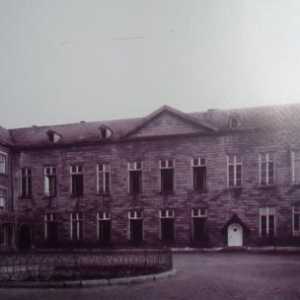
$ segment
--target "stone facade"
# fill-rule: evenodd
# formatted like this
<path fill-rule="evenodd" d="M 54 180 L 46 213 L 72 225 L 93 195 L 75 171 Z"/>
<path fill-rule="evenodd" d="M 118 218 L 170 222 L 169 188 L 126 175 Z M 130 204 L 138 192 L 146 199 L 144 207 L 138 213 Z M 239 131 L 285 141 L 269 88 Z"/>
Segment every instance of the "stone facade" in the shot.
<path fill-rule="evenodd" d="M 8 163 L 12 168 L 13 182 L 9 183 L 5 177 L 0 176 L 0 185 L 9 186 L 10 210 L 28 219 L 29 232 L 25 233 L 34 247 L 96 247 L 105 245 L 118 246 L 170 245 L 208 247 L 225 246 L 282 245 L 300 245 L 298 211 L 300 203 L 300 162 L 297 158 L 300 147 L 299 120 L 295 114 L 300 112 L 300 105 L 244 110 L 210 112 L 201 114 L 185 114 L 168 107 L 163 107 L 144 119 L 94 124 L 86 123 L 56 126 L 18 129 L 10 131 L 14 144 L 10 145 L 11 152 Z M 110 175 L 105 179 L 110 191 L 100 191 L 99 186 L 103 178 L 103 164 Z M 45 178 L 50 167 L 55 169 L 55 180 L 50 184 Z M 49 129 L 59 135 L 58 141 L 48 140 L 47 133 Z M 195 161 L 202 165 L 201 175 L 195 173 Z M 72 178 L 76 166 L 82 167 L 77 179 Z M 102 125 L 113 134 L 101 136 Z M 55 195 L 48 195 L 49 185 L 55 185 Z M 30 183 L 24 179 L 28 175 L 23 168 L 30 169 Z M 30 196 L 24 192 L 24 185 L 30 185 Z M 75 185 L 79 186 L 79 194 L 74 193 Z M 21 243 L 26 248 L 26 241 L 16 241 L 17 245 Z M 195 185 L 199 179 L 200 188 Z M 137 173 L 131 177 L 132 171 Z M 231 117 L 237 118 L 232 122 Z"/>

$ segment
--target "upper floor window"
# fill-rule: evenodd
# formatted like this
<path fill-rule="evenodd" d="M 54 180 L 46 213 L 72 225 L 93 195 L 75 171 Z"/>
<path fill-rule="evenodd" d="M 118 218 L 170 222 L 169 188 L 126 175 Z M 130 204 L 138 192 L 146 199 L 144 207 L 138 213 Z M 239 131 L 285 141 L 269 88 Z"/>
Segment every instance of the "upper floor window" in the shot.
<path fill-rule="evenodd" d="M 174 161 L 172 160 L 161 160 L 160 163 L 160 190 L 163 192 L 170 192 L 174 190 Z"/>
<path fill-rule="evenodd" d="M 112 131 L 107 127 L 103 125 L 99 127 L 100 137 L 101 139 L 105 139 L 111 137 L 112 135 Z"/>
<path fill-rule="evenodd" d="M 0 174 L 2 173 L 6 173 L 7 171 L 7 154 L 0 152 Z"/>
<path fill-rule="evenodd" d="M 238 116 L 234 115 L 232 116 L 230 116 L 229 121 L 229 127 L 232 128 L 237 128 L 240 124 L 240 120 Z"/>
<path fill-rule="evenodd" d="M 48 138 L 50 142 L 54 143 L 60 140 L 61 136 L 57 133 L 54 131 L 50 130 L 46 133 L 48 134 Z"/>
<path fill-rule="evenodd" d="M 263 207 L 259 209 L 260 219 L 260 236 L 263 237 L 271 237 L 275 236 L 275 207 Z"/>
<path fill-rule="evenodd" d="M 7 208 L 7 190 L 2 188 L 0 188 L 0 210 L 6 210 Z"/>
<path fill-rule="evenodd" d="M 21 197 L 26 198 L 30 198 L 32 195 L 32 186 L 31 169 L 29 168 L 22 168 L 21 171 Z"/>
<path fill-rule="evenodd" d="M 46 197 L 56 197 L 57 193 L 57 187 L 56 189 L 57 184 L 56 175 L 56 167 L 45 167 L 44 170 L 44 193 Z"/>
<path fill-rule="evenodd" d="M 201 191 L 206 190 L 206 158 L 194 158 L 192 159 L 193 177 L 193 190 L 196 191 Z"/>
<path fill-rule="evenodd" d="M 128 163 L 129 179 L 129 192 L 133 194 L 138 194 L 142 192 L 142 163 L 140 162 L 131 162 L 133 163 Z"/>
<path fill-rule="evenodd" d="M 300 236 L 300 205 L 297 205 L 293 206 L 293 235 L 296 236 Z"/>
<path fill-rule="evenodd" d="M 240 155 L 231 155 L 227 156 L 227 181 L 228 187 L 238 187 L 242 186 L 242 156 Z"/>
<path fill-rule="evenodd" d="M 299 184 L 300 182 L 300 152 L 299 150 L 297 151 L 292 151 L 292 182 L 296 184 Z"/>
<path fill-rule="evenodd" d="M 275 183 L 275 157 L 274 153 L 269 153 L 260 153 L 259 157 L 260 175 L 260 185 L 264 186 L 267 185 L 271 185 Z"/>
<path fill-rule="evenodd" d="M 84 188 L 83 173 L 83 166 L 81 165 L 75 165 L 70 167 L 71 179 L 71 191 L 72 197 L 77 197 L 75 198 L 83 197 Z"/>
<path fill-rule="evenodd" d="M 97 167 L 97 193 L 100 194 L 109 194 L 110 192 L 110 174 L 111 168 L 109 164 L 99 164 Z"/>

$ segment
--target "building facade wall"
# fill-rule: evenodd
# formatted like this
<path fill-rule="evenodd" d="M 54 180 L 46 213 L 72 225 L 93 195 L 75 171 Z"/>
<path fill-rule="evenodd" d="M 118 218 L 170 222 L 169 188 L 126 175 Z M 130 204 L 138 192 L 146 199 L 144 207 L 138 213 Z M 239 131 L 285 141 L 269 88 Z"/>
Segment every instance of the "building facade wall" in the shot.
<path fill-rule="evenodd" d="M 300 197 L 300 187 L 292 183 L 292 171 L 291 152 L 300 148 L 299 135 L 292 130 L 262 131 L 230 131 L 208 135 L 154 138 L 103 143 L 92 145 L 17 151 L 14 158 L 14 202 L 17 212 L 35 220 L 34 233 L 34 245 L 44 246 L 44 214 L 53 213 L 57 215 L 58 231 L 57 246 L 77 244 L 70 241 L 70 213 L 75 212 L 84 212 L 84 237 L 80 244 L 98 246 L 96 236 L 96 216 L 98 212 L 106 211 L 111 213 L 111 245 L 131 245 L 128 235 L 128 212 L 133 210 L 142 211 L 143 219 L 143 242 L 148 245 L 164 245 L 160 238 L 160 225 L 159 210 L 164 209 L 174 210 L 174 238 L 173 245 L 198 245 L 191 237 L 192 227 L 191 209 L 196 208 L 207 209 L 207 238 L 202 247 L 227 246 L 227 234 L 222 230 L 233 215 L 237 215 L 249 231 L 244 234 L 243 245 L 299 245 L 299 238 L 293 237 L 292 223 L 293 205 L 298 204 Z M 259 153 L 273 152 L 275 156 L 275 184 L 263 187 L 259 184 Z M 243 182 L 240 188 L 228 188 L 227 183 L 227 155 L 243 155 Z M 200 192 L 193 192 L 191 158 L 206 157 L 207 171 L 207 190 Z M 275 238 L 260 238 L 259 227 L 259 211 L 260 207 L 275 207 Z M 174 191 L 170 193 L 162 193 L 159 189 L 160 176 L 159 160 L 174 159 Z M 128 191 L 128 162 L 142 161 L 142 195 L 133 196 Z M 80 199 L 72 198 L 70 190 L 70 169 L 71 165 L 84 165 L 84 196 Z M 111 183 L 110 194 L 105 196 L 97 194 L 97 164 L 111 164 Z M 44 169 L 48 166 L 55 166 L 57 170 L 57 197 L 50 199 L 44 196 Z M 32 197 L 27 199 L 20 198 L 21 170 L 24 166 L 32 169 Z"/>

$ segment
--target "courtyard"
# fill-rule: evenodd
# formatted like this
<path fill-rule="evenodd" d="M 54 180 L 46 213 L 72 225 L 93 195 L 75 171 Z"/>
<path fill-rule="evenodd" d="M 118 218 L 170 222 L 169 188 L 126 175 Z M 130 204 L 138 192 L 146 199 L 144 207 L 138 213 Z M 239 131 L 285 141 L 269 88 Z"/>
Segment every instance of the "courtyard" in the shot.
<path fill-rule="evenodd" d="M 56 299 L 70 299 L 74 300 L 81 299 L 142 299 L 198 299 L 213 300 L 220 299 L 225 300 L 234 299 L 261 300 L 270 299 L 295 300 L 300 298 L 300 255 L 294 254 L 264 254 L 242 253 L 201 253 L 196 254 L 173 254 L 173 260 L 174 266 L 177 270 L 177 274 L 172 277 L 143 283 L 105 286 L 97 286 L 88 288 L 54 289 L 36 289 L 4 288 L 0 289 L 0 299 L 20 299 L 27 300 L 41 299 L 45 300 Z"/>

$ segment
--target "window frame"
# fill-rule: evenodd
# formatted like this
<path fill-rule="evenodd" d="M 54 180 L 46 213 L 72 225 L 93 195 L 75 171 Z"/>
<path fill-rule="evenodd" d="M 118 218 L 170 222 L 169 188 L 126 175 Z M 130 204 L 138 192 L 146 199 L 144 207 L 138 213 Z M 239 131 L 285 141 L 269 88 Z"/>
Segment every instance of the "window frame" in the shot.
<path fill-rule="evenodd" d="M 74 213 L 70 213 L 70 240 L 73 241 L 83 241 L 84 239 L 84 222 L 85 218 L 84 213 L 80 212 L 72 212 Z M 76 226 L 76 237 L 73 236 L 73 226 L 74 226 L 73 222 L 75 222 Z M 82 231 L 82 236 L 80 236 L 80 234 Z M 75 215 L 75 218 L 73 218 L 73 215 Z"/>
<path fill-rule="evenodd" d="M 71 165 L 70 168 L 70 189 L 71 197 L 74 198 L 78 198 L 76 199 L 83 198 L 84 196 L 84 165 L 82 164 L 78 164 L 74 165 Z M 78 192 L 74 193 L 74 189 L 80 189 L 76 187 L 73 187 L 73 176 L 82 176 L 82 195 L 78 195 Z M 75 168 L 75 170 L 72 169 Z"/>
<path fill-rule="evenodd" d="M 7 211 L 8 209 L 8 189 L 5 187 L 0 186 L 0 199 L 3 199 L 3 206 L 0 206 L 0 211 Z M 1 200 L 0 203 L 1 205 Z"/>
<path fill-rule="evenodd" d="M 275 152 L 269 151 L 271 152 L 263 152 L 259 153 L 259 185 L 262 187 L 271 186 L 275 185 L 276 181 L 276 172 L 275 163 L 276 161 Z M 266 163 L 266 176 L 265 180 L 266 182 L 264 185 L 262 182 L 262 163 Z M 274 182 L 270 183 L 270 171 L 269 164 L 272 163 L 273 163 L 273 181 Z M 266 155 L 266 161 L 263 161 L 262 158 L 263 155 Z M 274 156 L 272 160 L 270 160 L 270 155 Z"/>
<path fill-rule="evenodd" d="M 0 152 L 0 174 L 7 174 L 8 170 L 8 153 L 1 151 Z M 2 162 L 1 157 L 3 157 L 4 158 Z"/>
<path fill-rule="evenodd" d="M 132 162 L 129 162 L 128 165 L 128 193 L 131 194 L 142 194 L 143 186 L 142 180 L 143 176 L 142 177 L 143 163 L 140 161 L 136 161 Z M 134 186 L 132 182 L 132 176 L 131 176 L 133 172 L 135 172 L 139 174 L 139 187 L 138 191 L 134 191 L 132 187 Z"/>
<path fill-rule="evenodd" d="M 111 226 L 111 213 L 106 211 L 101 211 L 103 212 L 98 212 L 96 216 L 96 235 L 97 241 L 103 242 L 102 238 L 101 240 L 100 237 L 100 222 L 103 221 L 109 221 L 110 223 L 110 228 Z M 110 236 L 111 234 L 111 227 L 110 229 Z"/>
<path fill-rule="evenodd" d="M 45 166 L 44 169 L 44 196 L 48 198 L 56 198 L 57 196 L 57 170 L 56 166 Z M 52 191 L 53 185 L 54 185 L 54 190 L 55 191 Z M 54 184 L 52 182 L 50 181 L 54 181 Z M 47 172 L 49 169 L 49 173 Z M 47 185 L 47 181 L 48 179 L 48 183 Z M 48 192 L 47 190 L 48 188 Z"/>
<path fill-rule="evenodd" d="M 111 192 L 111 164 L 105 163 L 101 163 L 103 164 L 97 164 L 96 171 L 97 169 L 97 185 L 96 187 L 98 196 L 99 195 L 109 195 Z M 102 187 L 103 187 L 102 191 L 100 191 L 100 177 L 102 181 Z M 108 183 L 107 185 L 107 181 L 108 179 Z"/>
<path fill-rule="evenodd" d="M 24 199 L 28 199 L 32 198 L 32 168 L 28 167 L 22 167 L 20 170 L 20 174 L 21 178 L 20 183 L 21 186 L 20 191 L 20 197 Z M 25 181 L 25 186 L 23 186 L 23 178 Z M 26 191 L 25 192 L 25 193 L 22 192 Z M 24 175 L 23 173 L 24 170 Z"/>
<path fill-rule="evenodd" d="M 173 221 L 173 234 L 172 232 L 173 238 L 173 242 L 175 239 L 175 213 L 174 209 L 160 209 L 159 212 L 159 239 L 162 240 L 163 240 L 162 233 L 162 220 L 165 219 L 172 219 Z M 168 241 L 167 239 L 166 241 Z"/>
<path fill-rule="evenodd" d="M 173 193 L 175 190 L 175 169 L 174 164 L 175 160 L 173 159 L 165 159 L 159 161 L 159 191 L 162 193 Z M 163 189 L 163 170 L 172 170 L 172 189 L 168 190 L 169 189 Z M 164 176 L 168 176 L 166 175 L 164 175 Z"/>
<path fill-rule="evenodd" d="M 196 232 L 194 219 L 200 219 L 205 220 L 204 229 L 204 234 L 203 238 L 205 238 L 207 235 L 207 220 L 208 216 L 207 212 L 207 208 L 195 208 L 191 209 L 191 236 L 193 241 L 198 241 L 198 240 L 195 233 Z"/>
<path fill-rule="evenodd" d="M 205 157 L 193 157 L 195 158 L 191 158 L 192 175 L 192 190 L 196 192 L 200 192 L 207 191 L 207 158 Z M 205 176 L 203 185 L 203 189 L 197 188 L 196 187 L 197 183 L 196 185 L 195 176 L 196 178 L 195 169 L 197 168 L 205 168 Z"/>
<path fill-rule="evenodd" d="M 141 210 L 133 210 L 128 212 L 128 221 L 127 236 L 128 240 L 133 240 L 133 237 L 131 235 L 132 231 L 131 230 L 131 221 L 138 220 L 140 220 L 142 223 L 142 241 L 144 237 L 143 222 L 143 214 Z"/>
<path fill-rule="evenodd" d="M 292 175 L 292 184 L 296 184 L 294 185 L 300 184 L 300 150 L 292 150 L 291 153 L 291 157 Z M 296 173 L 296 169 L 298 170 L 297 175 L 294 173 Z M 298 179 L 297 181 L 296 176 Z"/>
<path fill-rule="evenodd" d="M 274 206 L 267 206 L 265 207 L 260 207 L 259 210 L 259 236 L 263 238 L 275 237 L 276 235 L 276 207 Z M 265 216 L 266 218 L 266 235 L 262 235 L 262 216 Z M 274 226 L 273 231 L 273 235 L 270 235 L 270 216 L 273 216 L 274 220 L 273 222 Z M 262 212 L 262 210 L 265 210 L 265 212 Z"/>
<path fill-rule="evenodd" d="M 235 155 L 227 155 L 227 187 L 230 188 L 241 188 L 243 185 L 243 155 L 237 154 L 233 154 Z M 230 184 L 231 180 L 230 175 L 230 166 L 233 166 L 233 185 Z M 240 184 L 238 184 L 238 175 L 237 177 L 238 172 L 237 169 L 239 165 L 241 168 L 240 176 L 241 176 L 240 180 Z M 230 162 L 230 158 L 233 158 L 233 162 L 232 163 Z M 239 160 L 236 158 L 240 158 L 240 162 L 236 161 Z"/>
<path fill-rule="evenodd" d="M 44 216 L 44 240 L 47 241 L 48 241 L 49 234 L 48 229 L 48 223 L 51 222 L 57 222 L 56 214 L 54 213 L 45 213 Z"/>
<path fill-rule="evenodd" d="M 293 236 L 295 237 L 299 237 L 300 235 L 300 204 L 296 205 L 293 205 L 292 218 L 292 224 Z M 296 217 L 298 220 L 298 225 L 299 229 L 297 230 L 295 230 L 295 221 Z M 297 207 L 297 212 L 296 210 Z"/>

